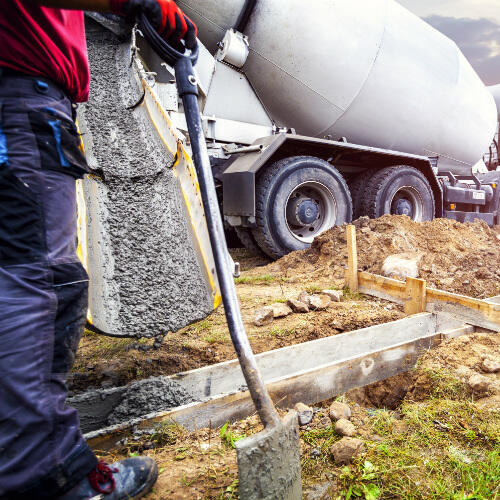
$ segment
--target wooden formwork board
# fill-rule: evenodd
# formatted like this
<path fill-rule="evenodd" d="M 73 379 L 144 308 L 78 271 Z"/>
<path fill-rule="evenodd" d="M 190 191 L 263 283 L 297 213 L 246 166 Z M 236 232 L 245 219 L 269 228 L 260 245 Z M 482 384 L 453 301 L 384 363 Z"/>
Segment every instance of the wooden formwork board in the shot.
<path fill-rule="evenodd" d="M 350 266 L 357 261 L 357 257 L 349 258 L 348 268 L 346 272 L 346 282 L 354 282 L 353 275 L 357 275 L 357 283 L 359 292 L 404 305 L 406 314 L 415 314 L 423 311 L 447 314 L 461 321 L 496 332 L 500 330 L 500 297 L 483 300 L 427 287 L 425 281 L 407 277 L 406 282 L 366 272 L 360 271 Z M 350 225 L 346 229 L 349 255 L 356 252 L 354 226 Z"/>
<path fill-rule="evenodd" d="M 351 389 L 373 383 L 409 370 L 414 366 L 419 356 L 448 336 L 455 336 L 472 332 L 473 328 L 465 325 L 457 328 L 455 323 L 444 323 L 454 328 L 443 333 L 437 331 L 437 326 L 443 326 L 442 319 L 433 314 L 425 313 L 387 324 L 322 339 L 281 349 L 267 353 L 267 365 L 260 359 L 267 388 L 274 402 L 278 407 L 289 408 L 300 402 L 313 404 L 343 393 Z M 238 386 L 239 378 L 233 379 L 232 364 L 237 362 L 229 362 L 181 374 L 175 379 L 198 390 L 212 384 L 220 388 L 230 386 L 233 390 L 206 398 L 202 401 L 183 406 L 171 411 L 150 415 L 143 419 L 130 422 L 126 425 L 104 429 L 86 434 L 86 438 L 93 449 L 109 449 L 133 427 L 148 428 L 163 422 L 174 421 L 190 430 L 210 426 L 215 427 L 252 415 L 256 410 L 245 386 Z"/>

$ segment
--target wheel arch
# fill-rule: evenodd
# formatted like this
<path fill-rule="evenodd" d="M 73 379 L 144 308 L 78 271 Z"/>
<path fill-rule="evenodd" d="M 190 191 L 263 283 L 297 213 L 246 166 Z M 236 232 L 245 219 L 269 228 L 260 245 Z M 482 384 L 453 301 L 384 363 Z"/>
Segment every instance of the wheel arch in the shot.
<path fill-rule="evenodd" d="M 280 160 L 292 156 L 314 156 L 329 162 L 346 177 L 352 174 L 370 169 L 379 170 L 386 167 L 404 164 L 416 168 L 425 176 L 431 187 L 435 199 L 436 217 L 443 217 L 442 189 L 433 170 L 431 161 L 428 157 L 354 144 L 342 141 L 333 141 L 289 134 L 278 134 L 257 140 L 251 147 L 252 151 L 233 155 L 224 166 L 224 170 L 219 177 L 223 185 L 223 214 L 228 216 L 240 218 L 242 225 L 250 225 L 256 213 L 255 202 L 255 183 L 262 170 Z"/>

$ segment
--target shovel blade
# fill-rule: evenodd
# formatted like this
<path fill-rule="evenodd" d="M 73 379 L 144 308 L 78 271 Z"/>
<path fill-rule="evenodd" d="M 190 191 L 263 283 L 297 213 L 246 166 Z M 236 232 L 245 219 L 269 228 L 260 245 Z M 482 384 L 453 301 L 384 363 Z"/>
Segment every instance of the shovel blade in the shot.
<path fill-rule="evenodd" d="M 302 496 L 300 459 L 300 445 L 297 412 L 291 410 L 277 426 L 265 428 L 262 432 L 236 442 L 239 482 L 239 494 L 241 500 L 301 500 Z"/>

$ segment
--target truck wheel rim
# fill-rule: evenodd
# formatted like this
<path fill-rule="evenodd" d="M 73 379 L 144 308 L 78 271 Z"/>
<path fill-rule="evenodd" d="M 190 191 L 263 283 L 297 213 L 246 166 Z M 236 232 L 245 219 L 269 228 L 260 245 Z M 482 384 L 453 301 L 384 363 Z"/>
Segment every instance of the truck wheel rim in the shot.
<path fill-rule="evenodd" d="M 308 181 L 297 186 L 289 195 L 285 207 L 284 213 L 287 227 L 292 235 L 300 241 L 308 244 L 312 243 L 313 239 L 321 233 L 334 226 L 337 218 L 337 203 L 335 197 L 325 185 L 316 181 Z"/>
<path fill-rule="evenodd" d="M 404 186 L 396 191 L 391 200 L 390 209 L 390 213 L 393 215 L 407 215 L 413 220 L 418 222 L 423 220 L 424 208 L 424 204 L 419 192 L 413 186 Z"/>

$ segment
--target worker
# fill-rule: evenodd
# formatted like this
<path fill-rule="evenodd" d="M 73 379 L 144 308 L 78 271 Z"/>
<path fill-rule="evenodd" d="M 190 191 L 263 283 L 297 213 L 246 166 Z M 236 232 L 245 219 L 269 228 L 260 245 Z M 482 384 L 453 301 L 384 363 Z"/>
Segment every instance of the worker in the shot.
<path fill-rule="evenodd" d="M 83 9 L 122 15 L 131 20 L 140 13 L 145 13 L 161 36 L 171 44 L 195 48 L 197 28 L 172 0 L 2 0 L 0 12 L 0 499 L 71 499 L 104 498 L 109 499 L 140 498 L 151 489 L 157 478 L 157 464 L 149 457 L 134 457 L 109 465 L 97 459 L 82 437 L 76 410 L 65 406 L 67 391 L 65 379 L 72 366 L 86 317 L 88 297 L 88 276 L 76 256 L 76 219 L 75 180 L 87 173 L 87 164 L 79 148 L 80 140 L 74 120 L 77 103 L 87 101 L 89 89 L 89 69 L 86 47 Z"/>

